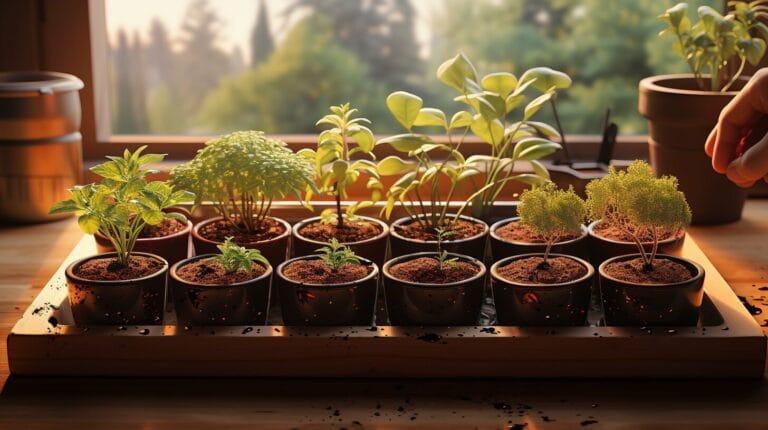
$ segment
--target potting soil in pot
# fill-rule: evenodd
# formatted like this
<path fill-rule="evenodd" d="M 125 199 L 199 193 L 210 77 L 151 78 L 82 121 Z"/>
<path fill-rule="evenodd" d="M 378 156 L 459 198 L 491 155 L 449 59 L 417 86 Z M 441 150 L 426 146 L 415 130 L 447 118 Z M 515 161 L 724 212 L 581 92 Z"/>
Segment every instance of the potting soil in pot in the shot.
<path fill-rule="evenodd" d="M 646 270 L 644 261 L 640 258 L 635 259 L 611 263 L 607 265 L 603 269 L 605 273 L 614 278 L 627 282 L 638 284 L 664 284 L 684 282 L 693 278 L 690 270 L 683 265 L 671 260 L 661 258 L 653 260 L 653 270 Z"/>
<path fill-rule="evenodd" d="M 445 227 L 448 227 L 449 231 L 454 233 L 448 240 L 452 241 L 469 238 L 477 235 L 483 233 L 485 228 L 483 225 L 474 223 L 463 219 L 460 219 L 455 222 L 445 223 Z M 437 241 L 437 233 L 433 231 L 424 229 L 420 223 L 414 222 L 397 227 L 397 232 L 403 236 L 412 239 L 417 239 L 427 241 Z"/>
<path fill-rule="evenodd" d="M 382 233 L 382 229 L 378 224 L 367 221 L 353 221 L 345 220 L 344 224 L 341 229 L 335 224 L 329 224 L 318 222 L 312 223 L 305 226 L 299 230 L 299 234 L 308 239 L 323 242 L 330 242 L 331 239 L 336 238 L 339 242 L 346 243 L 357 242 L 376 237 Z"/>
<path fill-rule="evenodd" d="M 549 258 L 546 266 L 543 265 L 544 259 L 541 257 L 529 257 L 516 260 L 505 266 L 498 268 L 497 273 L 504 278 L 512 282 L 524 284 L 556 284 L 568 282 L 579 279 L 587 273 L 587 267 L 572 259 L 564 257 L 559 257 Z"/>
<path fill-rule="evenodd" d="M 252 232 L 240 231 L 228 222 L 224 220 L 220 220 L 205 225 L 201 227 L 199 232 L 201 236 L 212 241 L 223 243 L 227 237 L 233 237 L 233 241 L 237 244 L 248 244 L 271 239 L 279 236 L 286 231 L 284 226 L 279 222 L 270 218 L 266 218 L 262 224 L 262 228 L 257 231 Z"/>
<path fill-rule="evenodd" d="M 518 221 L 513 221 L 495 230 L 496 235 L 506 240 L 510 241 L 528 243 L 544 243 L 544 240 L 529 226 Z M 576 239 L 580 236 L 578 235 L 569 234 L 560 236 L 555 242 L 562 242 Z"/>
<path fill-rule="evenodd" d="M 155 259 L 138 255 L 131 255 L 128 266 L 119 265 L 114 258 L 96 258 L 89 260 L 77 267 L 74 273 L 81 278 L 92 280 L 109 281 L 139 279 L 151 275 L 164 267 L 163 263 Z"/>
<path fill-rule="evenodd" d="M 328 264 L 321 260 L 315 260 L 303 259 L 294 261 L 282 268 L 282 274 L 289 279 L 299 283 L 316 284 L 338 284 L 352 282 L 366 277 L 370 272 L 370 267 L 363 265 L 345 264 L 335 271 Z"/>
<path fill-rule="evenodd" d="M 429 284 L 443 284 L 457 282 L 470 278 L 476 274 L 481 270 L 475 265 L 467 262 L 459 261 L 441 269 L 440 263 L 437 259 L 428 257 L 422 257 L 394 265 L 389 270 L 390 274 L 395 277 L 402 280 L 418 283 Z"/>
<path fill-rule="evenodd" d="M 218 262 L 201 259 L 182 266 L 176 272 L 179 277 L 189 282 L 211 285 L 228 285 L 247 281 L 258 277 L 265 273 L 266 269 L 258 263 L 252 263 L 253 272 L 249 273 L 244 270 L 240 269 L 232 273 L 226 273 L 223 266 Z"/>
<path fill-rule="evenodd" d="M 139 238 L 155 238 L 164 237 L 184 230 L 188 225 L 177 220 L 168 218 L 163 220 L 160 224 L 154 225 L 146 225 L 139 234 Z"/>

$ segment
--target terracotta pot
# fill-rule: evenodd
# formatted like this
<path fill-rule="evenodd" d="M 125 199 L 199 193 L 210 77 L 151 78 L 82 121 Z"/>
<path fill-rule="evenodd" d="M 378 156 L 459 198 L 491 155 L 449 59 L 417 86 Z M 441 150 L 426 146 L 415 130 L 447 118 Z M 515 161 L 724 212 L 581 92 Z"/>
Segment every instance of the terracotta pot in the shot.
<path fill-rule="evenodd" d="M 269 304 L 269 295 L 272 272 L 272 267 L 268 266 L 263 274 L 251 280 L 228 285 L 211 285 L 192 282 L 179 277 L 177 272 L 181 267 L 201 259 L 213 257 L 214 253 L 194 257 L 178 262 L 171 267 L 169 274 L 169 285 L 173 293 L 173 298 L 178 324 L 185 325 L 262 325 L 266 323 Z"/>
<path fill-rule="evenodd" d="M 692 74 L 654 76 L 642 80 L 639 85 L 639 112 L 648 119 L 650 160 L 656 175 L 670 174 L 676 176 L 692 210 L 694 224 L 718 224 L 736 221 L 740 218 L 747 191 L 733 184 L 723 175 L 716 173 L 711 166 L 711 161 L 703 149 L 709 133 L 716 124 L 721 110 L 736 95 L 738 91 L 718 92 L 699 90 Z M 748 79 L 743 77 L 735 86 L 740 89 Z"/>
<path fill-rule="evenodd" d="M 484 295 L 486 267 L 480 260 L 469 256 L 451 253 L 450 257 L 476 265 L 480 270 L 477 274 L 463 281 L 444 284 L 427 284 L 411 282 L 394 277 L 390 272 L 390 267 L 403 262 L 422 257 L 436 257 L 436 252 L 422 252 L 405 255 L 391 259 L 383 267 L 383 279 L 390 321 L 392 325 L 467 326 L 477 325 Z"/>
<path fill-rule="evenodd" d="M 638 252 L 638 246 L 633 242 L 618 241 L 600 236 L 595 233 L 594 228 L 601 221 L 596 221 L 589 224 L 588 229 L 589 238 L 588 243 L 590 251 L 590 260 L 593 266 L 599 266 L 608 259 L 613 257 L 630 254 Z M 680 230 L 675 237 L 659 241 L 658 254 L 680 255 L 686 234 L 684 230 Z M 644 249 L 650 253 L 653 247 L 652 243 L 643 243 Z"/>
<path fill-rule="evenodd" d="M 580 278 L 569 282 L 554 284 L 526 284 L 514 282 L 503 277 L 497 272 L 500 268 L 520 259 L 531 257 L 541 257 L 544 253 L 532 253 L 503 258 L 490 267 L 491 281 L 498 322 L 499 325 L 542 326 L 580 326 L 585 324 L 590 302 L 590 298 L 595 271 L 592 265 L 580 258 L 562 254 L 550 254 L 551 258 L 558 257 L 570 258 L 587 268 L 587 273 Z"/>
<path fill-rule="evenodd" d="M 162 262 L 163 266 L 160 270 L 146 277 L 131 280 L 103 281 L 85 279 L 75 275 L 74 271 L 90 259 L 115 257 L 115 253 L 94 255 L 76 261 L 69 265 L 65 272 L 70 304 L 76 324 L 81 325 L 149 325 L 162 324 L 166 300 L 166 276 L 169 264 L 161 257 L 149 253 L 135 252 L 131 254 L 152 258 Z"/>
<path fill-rule="evenodd" d="M 507 257 L 524 254 L 539 253 L 543 253 L 546 249 L 546 244 L 542 243 L 534 243 L 508 240 L 501 237 L 496 233 L 498 229 L 510 223 L 519 221 L 520 217 L 514 217 L 497 222 L 491 226 L 489 235 L 491 247 L 492 257 L 494 261 Z M 588 231 L 586 227 L 582 226 L 582 232 L 580 236 L 574 239 L 555 243 L 550 252 L 554 254 L 563 254 L 571 256 L 575 256 L 584 259 L 589 259 L 588 240 L 587 242 Z"/>
<path fill-rule="evenodd" d="M 251 249 L 258 249 L 268 260 L 274 268 L 286 260 L 289 246 L 289 240 L 291 232 L 291 227 L 289 223 L 282 219 L 274 217 L 268 217 L 283 225 L 285 229 L 284 233 L 272 239 L 250 243 L 238 243 L 238 245 Z M 222 243 L 205 238 L 200 234 L 200 230 L 205 226 L 223 219 L 222 217 L 215 217 L 197 223 L 192 230 L 192 236 L 195 255 L 210 254 L 218 254 L 220 250 L 216 247 Z"/>
<path fill-rule="evenodd" d="M 377 265 L 369 259 L 361 258 L 361 262 L 372 269 L 366 277 L 352 282 L 336 284 L 312 284 L 297 282 L 288 278 L 283 275 L 283 269 L 292 262 L 307 259 L 319 259 L 319 255 L 309 255 L 291 259 L 278 266 L 276 278 L 284 325 L 300 326 L 304 325 L 317 326 L 372 326 L 376 302 L 379 270 Z"/>
<path fill-rule="evenodd" d="M 610 258 L 599 266 L 599 282 L 606 323 L 609 326 L 692 326 L 697 324 L 703 297 L 704 269 L 697 263 L 684 258 L 666 255 L 656 255 L 660 259 L 665 258 L 681 264 L 689 269 L 694 278 L 684 282 L 664 284 L 636 284 L 614 278 L 605 273 L 605 267 L 612 262 L 623 261 L 640 257 L 640 253 Z"/>
<path fill-rule="evenodd" d="M 158 255 L 162 257 L 172 265 L 189 257 L 189 237 L 193 227 L 192 222 L 188 220 L 187 225 L 183 230 L 166 236 L 153 238 L 138 238 L 133 249 L 138 252 L 144 252 Z M 114 248 L 109 239 L 100 232 L 97 231 L 94 235 L 98 253 L 114 252 Z"/>
<path fill-rule="evenodd" d="M 400 226 L 411 222 L 411 217 L 404 217 L 393 222 L 390 231 L 390 241 L 391 257 L 397 257 L 418 252 L 434 253 L 437 248 L 437 241 L 432 240 L 428 241 L 408 238 L 402 235 L 398 231 Z M 483 225 L 483 231 L 477 235 L 467 238 L 454 240 L 452 239 L 443 241 L 443 248 L 448 251 L 454 253 L 469 256 L 479 260 L 483 259 L 485 255 L 486 241 L 489 229 L 488 225 L 481 220 L 467 216 L 461 215 L 460 219 Z M 445 218 L 453 218 L 456 214 L 447 214 Z"/>
<path fill-rule="evenodd" d="M 387 248 L 387 238 L 389 234 L 389 226 L 380 220 L 374 218 L 362 216 L 358 216 L 359 219 L 377 224 L 381 229 L 381 233 L 375 237 L 361 241 L 351 242 L 342 242 L 342 244 L 349 246 L 357 255 L 372 261 L 379 267 L 384 264 Z M 316 254 L 318 249 L 327 245 L 327 242 L 318 241 L 307 238 L 301 235 L 299 231 L 307 225 L 320 222 L 321 217 L 313 217 L 301 221 L 293 226 L 292 231 L 292 247 L 291 251 L 293 256 L 303 256 Z"/>

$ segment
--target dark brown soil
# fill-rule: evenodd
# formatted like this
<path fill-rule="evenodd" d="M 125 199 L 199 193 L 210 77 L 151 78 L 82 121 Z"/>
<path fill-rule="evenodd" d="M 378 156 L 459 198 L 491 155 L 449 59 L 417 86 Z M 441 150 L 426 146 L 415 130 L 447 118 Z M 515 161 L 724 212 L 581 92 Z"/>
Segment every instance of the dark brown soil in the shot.
<path fill-rule="evenodd" d="M 528 243 L 545 243 L 544 239 L 539 235 L 529 226 L 518 221 L 513 221 L 495 230 L 495 233 L 500 237 L 508 241 Z M 573 240 L 580 236 L 570 234 L 561 236 L 557 240 L 557 242 L 561 242 Z"/>
<path fill-rule="evenodd" d="M 232 236 L 235 243 L 241 246 L 243 246 L 266 240 L 272 239 L 283 234 L 286 230 L 283 224 L 271 218 L 266 218 L 260 230 L 251 233 L 241 232 L 228 222 L 224 220 L 220 220 L 205 225 L 199 229 L 199 234 L 203 237 L 209 240 L 223 243 L 227 237 Z"/>
<path fill-rule="evenodd" d="M 576 280 L 584 276 L 587 272 L 587 268 L 578 262 L 570 258 L 562 257 L 549 258 L 546 265 L 541 264 L 544 262 L 543 257 L 531 257 L 517 260 L 498 269 L 498 274 L 505 279 L 516 283 L 529 284 L 556 284 L 568 282 Z"/>
<path fill-rule="evenodd" d="M 244 270 L 239 269 L 235 272 L 227 274 L 221 264 L 215 260 L 207 259 L 201 259 L 182 266 L 176 272 L 179 277 L 189 282 L 210 285 L 229 285 L 254 279 L 262 275 L 266 270 L 262 265 L 252 262 L 253 273 L 249 273 Z"/>
<path fill-rule="evenodd" d="M 472 277 L 477 274 L 480 270 L 476 265 L 466 262 L 460 261 L 454 266 L 446 266 L 441 270 L 439 262 L 437 259 L 429 257 L 420 257 L 418 258 L 394 265 L 389 270 L 390 274 L 399 279 L 416 283 L 430 284 L 444 284 L 462 281 Z"/>
<path fill-rule="evenodd" d="M 299 230 L 299 234 L 308 239 L 323 242 L 329 242 L 334 238 L 343 243 L 348 243 L 357 242 L 373 238 L 382 233 L 381 226 L 376 223 L 364 220 L 356 221 L 345 220 L 343 227 L 341 229 L 335 224 L 328 224 L 320 222 L 315 222 L 307 224 Z"/>
<path fill-rule="evenodd" d="M 370 266 L 360 265 L 346 264 L 340 267 L 338 271 L 334 272 L 330 266 L 322 260 L 312 259 L 303 259 L 292 262 L 283 268 L 282 273 L 285 277 L 295 282 L 311 284 L 316 284 L 329 285 L 352 282 L 367 277 L 371 270 Z"/>
<path fill-rule="evenodd" d="M 694 278 L 690 270 L 683 265 L 674 261 L 666 259 L 653 259 L 653 270 L 649 271 L 644 269 L 644 261 L 640 258 L 636 258 L 631 260 L 609 263 L 603 270 L 612 277 L 624 281 L 639 284 L 662 284 L 683 282 Z"/>
<path fill-rule="evenodd" d="M 183 230 L 188 226 L 186 224 L 174 219 L 164 219 L 159 225 L 146 225 L 139 234 L 139 238 L 152 238 L 165 237 Z"/>
<path fill-rule="evenodd" d="M 114 258 L 95 258 L 90 260 L 79 266 L 75 269 L 74 274 L 80 277 L 91 280 L 101 280 L 105 281 L 138 279 L 152 274 L 160 270 L 164 266 L 161 262 L 155 259 L 138 255 L 131 255 L 128 266 L 120 266 Z"/>
<path fill-rule="evenodd" d="M 599 223 L 593 227 L 594 233 L 599 236 L 608 239 L 625 242 L 633 242 L 632 237 L 618 227 L 609 224 Z M 652 232 L 648 230 L 640 232 L 639 237 L 640 241 L 644 243 L 653 242 Z M 662 231 L 659 235 L 659 241 L 670 239 L 674 238 L 677 233 L 676 231 L 670 231 Z"/>
<path fill-rule="evenodd" d="M 461 219 L 454 223 L 447 219 L 443 227 L 455 233 L 445 241 L 451 241 L 473 237 L 483 232 L 485 226 Z M 396 227 L 398 233 L 407 238 L 428 241 L 437 241 L 437 233 L 432 230 L 427 230 L 417 222 L 413 221 Z"/>

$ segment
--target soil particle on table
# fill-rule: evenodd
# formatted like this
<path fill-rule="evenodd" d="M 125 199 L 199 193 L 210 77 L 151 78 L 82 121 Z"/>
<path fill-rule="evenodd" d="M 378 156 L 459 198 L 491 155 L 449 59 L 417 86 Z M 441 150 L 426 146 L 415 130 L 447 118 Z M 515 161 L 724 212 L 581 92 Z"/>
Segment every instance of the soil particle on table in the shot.
<path fill-rule="evenodd" d="M 167 236 L 184 230 L 188 225 L 175 219 L 165 218 L 160 224 L 154 225 L 146 225 L 139 234 L 139 238 L 155 238 Z"/>
<path fill-rule="evenodd" d="M 529 257 L 527 258 L 519 259 L 499 268 L 497 272 L 500 276 L 507 280 L 518 283 L 527 284 L 557 284 L 572 281 L 583 277 L 587 272 L 587 268 L 575 260 L 570 258 L 562 257 L 549 258 L 546 265 L 543 264 L 544 261 L 542 257 Z"/>
<path fill-rule="evenodd" d="M 513 221 L 495 230 L 496 235 L 508 241 L 528 243 L 545 243 L 544 239 L 529 226 L 518 221 Z M 560 236 L 555 242 L 560 242 L 569 241 L 578 238 L 578 235 L 569 234 Z"/>
<path fill-rule="evenodd" d="M 676 283 L 691 280 L 693 276 L 688 268 L 681 264 L 671 260 L 665 259 L 655 259 L 653 262 L 653 270 L 645 270 L 645 266 L 644 262 L 640 257 L 635 259 L 611 263 L 605 266 L 604 271 L 611 277 L 628 282 L 640 284 L 657 284 Z"/>
<path fill-rule="evenodd" d="M 752 315 L 757 315 L 762 314 L 762 309 L 759 307 L 752 304 L 748 302 L 746 297 L 744 296 L 737 296 L 744 306 L 749 312 Z"/>
<path fill-rule="evenodd" d="M 128 266 L 120 266 L 115 258 L 95 258 L 87 261 L 76 268 L 75 275 L 90 280 L 102 280 L 106 281 L 138 279 L 156 273 L 165 265 L 157 259 L 136 255 L 131 255 Z"/>
<path fill-rule="evenodd" d="M 598 223 L 593 227 L 593 231 L 597 236 L 613 240 L 625 242 L 634 242 L 633 238 L 623 230 L 613 225 L 602 223 Z M 646 229 L 639 232 L 638 237 L 642 243 L 647 243 L 653 242 L 653 236 L 651 230 Z M 664 230 L 659 233 L 659 241 L 670 239 L 674 238 L 678 231 Z"/>
<path fill-rule="evenodd" d="M 419 340 L 431 343 L 436 343 L 442 339 L 443 338 L 439 335 L 435 333 L 427 333 L 416 338 Z"/>
<path fill-rule="evenodd" d="M 58 326 L 58 321 L 56 317 L 52 316 L 50 317 L 49 317 L 48 321 L 51 326 L 55 328 Z"/>
<path fill-rule="evenodd" d="M 381 225 L 370 221 L 362 220 L 353 221 L 345 220 L 344 226 L 340 229 L 336 223 L 330 223 L 314 222 L 306 225 L 299 230 L 299 234 L 308 239 L 323 242 L 329 242 L 334 238 L 343 243 L 352 243 L 374 238 L 382 233 Z"/>
<path fill-rule="evenodd" d="M 242 246 L 266 240 L 272 239 L 281 235 L 286 231 L 285 226 L 281 223 L 271 218 L 266 218 L 262 224 L 261 228 L 256 231 L 250 232 L 246 232 L 242 226 L 238 229 L 228 222 L 224 220 L 220 220 L 204 225 L 199 231 L 200 235 L 207 239 L 217 242 L 223 243 L 227 237 L 233 237 L 233 242 Z"/>
<path fill-rule="evenodd" d="M 257 278 L 266 272 L 266 268 L 253 261 L 251 266 L 253 271 L 249 273 L 242 269 L 239 269 L 232 273 L 227 273 L 221 263 L 210 259 L 199 259 L 180 267 L 176 272 L 179 277 L 186 281 L 196 283 L 208 285 L 229 285 L 246 281 Z"/>
<path fill-rule="evenodd" d="M 321 260 L 315 259 L 303 259 L 292 262 L 283 268 L 282 273 L 285 277 L 295 282 L 328 285 L 352 282 L 366 277 L 370 273 L 371 267 L 364 265 L 345 264 L 336 271 L 333 271 L 330 265 Z"/>
<path fill-rule="evenodd" d="M 463 261 L 459 261 L 454 265 L 445 266 L 441 269 L 439 261 L 437 259 L 429 257 L 420 257 L 408 261 L 391 266 L 389 270 L 390 274 L 396 278 L 407 281 L 426 284 L 444 284 L 462 281 L 470 278 L 476 275 L 480 270 L 476 265 Z"/>
<path fill-rule="evenodd" d="M 447 221 L 442 227 L 454 233 L 446 242 L 469 238 L 482 233 L 485 228 L 483 225 L 461 219 L 454 222 Z M 407 238 L 428 241 L 437 241 L 437 231 L 425 229 L 423 225 L 413 220 L 412 222 L 394 227 L 398 233 Z"/>

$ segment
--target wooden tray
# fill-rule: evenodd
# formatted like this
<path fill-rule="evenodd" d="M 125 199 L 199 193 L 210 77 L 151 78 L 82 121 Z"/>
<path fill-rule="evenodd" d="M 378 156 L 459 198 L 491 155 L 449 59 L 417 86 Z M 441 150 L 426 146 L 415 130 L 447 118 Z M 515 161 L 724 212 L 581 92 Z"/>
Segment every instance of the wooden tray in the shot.
<path fill-rule="evenodd" d="M 588 327 L 529 328 L 502 326 L 446 327 L 397 327 L 389 326 L 317 328 L 289 327 L 278 325 L 186 328 L 176 326 L 172 308 L 162 326 L 108 326 L 83 328 L 73 325 L 63 271 L 71 261 L 95 253 L 95 246 L 91 236 L 82 239 L 17 323 L 8 337 L 8 353 L 11 374 L 20 375 L 196 376 L 311 377 L 526 377 L 705 378 L 762 377 L 766 359 L 766 338 L 758 325 L 711 263 L 689 235 L 682 250 L 682 255 L 700 263 L 706 271 L 702 317 L 697 327 L 642 328 L 600 326 L 599 307 L 590 312 Z M 269 321 L 279 321 L 273 308 Z M 485 306 L 486 314 L 493 314 L 492 306 Z"/>

